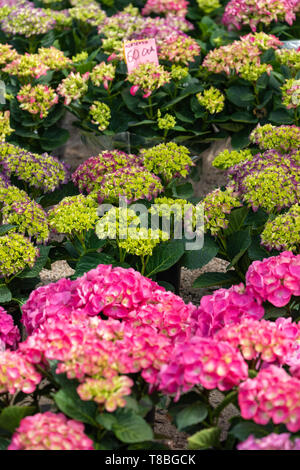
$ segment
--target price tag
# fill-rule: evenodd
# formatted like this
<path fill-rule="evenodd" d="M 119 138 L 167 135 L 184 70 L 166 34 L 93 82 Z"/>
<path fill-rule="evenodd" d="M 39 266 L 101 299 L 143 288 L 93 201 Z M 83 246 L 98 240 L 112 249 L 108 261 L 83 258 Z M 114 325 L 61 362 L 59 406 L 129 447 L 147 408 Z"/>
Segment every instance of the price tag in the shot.
<path fill-rule="evenodd" d="M 128 73 L 130 73 L 141 64 L 150 63 L 159 64 L 157 52 L 156 42 L 154 38 L 149 39 L 139 40 L 135 40 L 129 41 L 124 43 L 124 53 L 125 61 L 127 65 Z"/>

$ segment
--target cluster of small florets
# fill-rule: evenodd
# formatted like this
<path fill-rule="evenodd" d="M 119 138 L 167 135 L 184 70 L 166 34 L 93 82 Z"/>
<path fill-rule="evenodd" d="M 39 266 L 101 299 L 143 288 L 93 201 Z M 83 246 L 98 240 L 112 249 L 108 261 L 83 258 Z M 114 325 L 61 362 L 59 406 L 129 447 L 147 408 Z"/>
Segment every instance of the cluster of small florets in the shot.
<path fill-rule="evenodd" d="M 49 230 L 47 216 L 45 212 L 41 206 L 33 200 L 30 199 L 25 192 L 14 186 L 10 186 L 7 188 L 0 188 L 0 202 L 3 204 L 2 209 L 2 222 L 6 224 L 11 224 L 16 226 L 16 231 L 36 240 L 38 243 L 46 241 L 49 236 Z"/>
<path fill-rule="evenodd" d="M 0 278 L 10 279 L 10 277 L 18 274 L 28 267 L 32 268 L 39 254 L 39 250 L 31 243 L 29 239 L 18 233 L 14 233 L 10 233 L 0 237 Z"/>
<path fill-rule="evenodd" d="M 185 392 L 191 389 L 195 385 L 201 385 L 208 390 L 217 388 L 222 391 L 229 390 L 237 385 L 248 377 L 248 367 L 240 352 L 229 344 L 225 342 L 215 340 L 211 338 L 203 338 L 195 336 L 188 341 L 178 345 L 174 348 L 169 364 L 164 365 L 161 370 L 159 377 L 160 383 L 160 390 L 168 394 L 176 394 L 175 400 L 179 398 L 181 392 Z"/>
<path fill-rule="evenodd" d="M 13 49 L 13 46 L 9 44 L 0 44 L 0 66 L 6 65 L 6 64 L 11 62 L 17 58 L 18 56 L 17 50 Z"/>
<path fill-rule="evenodd" d="M 167 182 L 168 182 L 177 177 L 185 177 L 189 174 L 190 167 L 194 165 L 190 156 L 190 152 L 187 147 L 178 145 L 173 142 L 167 142 L 169 143 L 157 145 L 149 149 L 144 149 L 140 150 L 140 154 L 143 159 L 144 166 L 150 171 L 161 177 Z"/>
<path fill-rule="evenodd" d="M 88 52 L 87 51 L 83 51 L 76 54 L 77 55 L 72 56 L 72 60 L 73 64 L 78 64 L 87 60 L 89 56 Z"/>
<path fill-rule="evenodd" d="M 182 220 L 183 222 L 185 217 L 187 217 L 194 220 L 195 214 L 195 206 L 191 203 L 184 199 L 175 199 L 164 197 L 160 198 L 156 198 L 150 208 L 149 213 L 153 215 L 157 215 L 160 217 L 170 217 L 172 213 L 174 217 L 174 221 Z"/>
<path fill-rule="evenodd" d="M 140 219 L 134 210 L 123 207 L 113 207 L 105 213 L 98 222 L 95 230 L 96 234 L 100 239 L 104 239 L 108 238 L 117 240 L 117 242 L 121 239 L 126 239 L 129 235 L 129 227 L 134 228 L 137 230 L 139 229 Z"/>
<path fill-rule="evenodd" d="M 92 26 L 98 26 L 103 24 L 105 19 L 106 19 L 106 15 L 104 11 L 100 7 L 98 3 L 92 1 L 88 3 L 88 7 L 84 7 L 83 5 L 79 5 L 72 8 L 68 10 L 70 17 L 79 21 L 90 24 Z"/>
<path fill-rule="evenodd" d="M 215 10 L 216 9 L 221 7 L 219 0 L 197 0 L 197 4 L 200 9 L 204 11 L 204 13 L 208 14 Z"/>
<path fill-rule="evenodd" d="M 260 56 L 262 52 L 270 48 L 277 49 L 282 43 L 274 36 L 263 33 L 256 33 L 243 36 L 239 40 L 235 41 L 231 44 L 219 47 L 209 52 L 205 58 L 202 65 L 211 72 L 218 73 L 225 72 L 228 76 L 231 73 L 237 74 L 245 66 L 251 64 L 254 66 L 260 66 Z"/>
<path fill-rule="evenodd" d="M 141 167 L 127 167 L 116 170 L 114 173 L 109 173 L 104 176 L 100 187 L 96 193 L 99 202 L 106 200 L 112 203 L 118 203 L 120 198 L 124 198 L 127 203 L 131 203 L 140 199 L 146 199 L 150 201 L 163 191 L 163 187 L 160 178 L 146 169 Z"/>
<path fill-rule="evenodd" d="M 217 155 L 213 161 L 212 164 L 213 167 L 225 170 L 243 161 L 249 161 L 253 158 L 251 150 L 247 149 L 238 151 L 232 150 L 234 151 L 230 151 L 226 149 Z"/>
<path fill-rule="evenodd" d="M 0 141 L 5 141 L 6 136 L 10 135 L 10 134 L 15 130 L 10 127 L 10 111 L 6 110 L 8 111 L 0 111 Z"/>
<path fill-rule="evenodd" d="M 50 451 L 57 450 L 93 450 L 93 441 L 85 434 L 83 423 L 73 420 L 68 420 L 64 414 L 55 414 L 51 412 L 46 412 L 42 414 L 38 413 L 33 416 L 28 416 L 22 419 L 19 426 L 14 433 L 10 444 L 7 450 L 46 450 Z"/>
<path fill-rule="evenodd" d="M 112 173 L 117 170 L 125 167 L 142 166 L 142 162 L 141 158 L 133 154 L 128 154 L 122 151 L 117 150 L 105 151 L 94 157 L 91 157 L 79 166 L 72 176 L 74 184 L 78 186 L 81 193 L 85 191 L 89 193 L 98 189 L 105 174 Z"/>
<path fill-rule="evenodd" d="M 125 397 L 131 394 L 131 388 L 134 384 L 133 380 L 126 376 L 122 375 L 123 376 L 114 376 L 111 378 L 100 379 L 94 378 L 90 378 L 80 385 L 77 390 L 78 394 L 82 400 L 91 400 L 101 405 L 105 406 L 106 411 L 111 412 L 115 411 L 118 407 L 122 407 L 126 406 L 126 399 Z"/>
<path fill-rule="evenodd" d="M 88 88 L 88 82 L 89 74 L 88 72 L 82 75 L 78 73 L 71 72 L 68 77 L 62 80 L 61 84 L 57 87 L 57 91 L 60 96 L 64 97 L 64 104 L 69 105 L 72 101 L 77 100 L 83 97 L 83 95 L 87 92 Z"/>
<path fill-rule="evenodd" d="M 283 99 L 283 103 L 288 109 L 297 108 L 300 106 L 300 80 L 292 79 L 288 79 L 281 88 L 282 92 Z"/>
<path fill-rule="evenodd" d="M 263 150 L 274 149 L 278 150 L 284 153 L 300 147 L 300 128 L 294 125 L 290 126 L 286 125 L 278 126 L 274 126 L 270 124 L 266 124 L 262 126 L 259 125 L 254 129 L 250 135 L 250 141 L 256 144 L 259 148 Z"/>
<path fill-rule="evenodd" d="M 42 62 L 41 57 L 37 54 L 30 54 L 26 53 L 19 56 L 3 68 L 3 72 L 7 73 L 10 75 L 14 75 L 21 79 L 21 80 L 26 79 L 35 78 L 37 79 L 46 74 L 50 68 Z"/>
<path fill-rule="evenodd" d="M 53 17 L 42 8 L 33 8 L 30 4 L 26 4 L 13 9 L 1 22 L 1 28 L 7 35 L 15 35 L 17 34 L 22 35 L 28 38 L 32 36 L 44 34 L 53 29 L 56 23 Z"/>
<path fill-rule="evenodd" d="M 155 13 L 159 14 L 162 13 L 166 14 L 171 13 L 177 14 L 179 16 L 185 16 L 187 12 L 188 1 L 184 0 L 176 0 L 178 1 L 170 0 L 147 0 L 146 4 L 142 10 L 142 14 L 146 16 L 151 13 Z"/>
<path fill-rule="evenodd" d="M 17 96 L 17 100 L 21 103 L 20 108 L 27 111 L 32 114 L 38 115 L 40 119 L 47 117 L 52 106 L 58 103 L 58 96 L 52 88 L 45 85 L 40 84 L 33 86 L 29 84 L 23 86 L 20 90 Z"/>
<path fill-rule="evenodd" d="M 250 63 L 243 65 L 240 69 L 240 76 L 244 79 L 251 82 L 256 82 L 265 72 L 269 75 L 273 68 L 272 65 L 263 63 L 264 64 L 257 64 Z"/>
<path fill-rule="evenodd" d="M 280 321 L 273 322 L 264 320 L 258 320 L 246 318 L 242 320 L 239 324 L 230 325 L 226 326 L 216 334 L 215 339 L 220 341 L 224 341 L 236 348 L 240 350 L 245 360 L 250 361 L 255 360 L 256 362 L 261 361 L 268 363 L 278 363 L 283 365 L 294 345 L 296 341 L 300 339 L 299 328 L 296 323 L 288 323 L 288 329 L 283 328 Z"/>
<path fill-rule="evenodd" d="M 300 239 L 299 235 L 300 231 L 300 208 L 299 204 L 295 204 L 285 213 L 278 216 L 274 219 L 267 222 L 261 235 L 261 244 L 269 250 L 275 249 L 279 251 L 288 250 L 297 253 L 300 248 Z"/>
<path fill-rule="evenodd" d="M 172 79 L 176 81 L 178 81 L 182 80 L 188 76 L 189 71 L 188 67 L 183 67 L 180 65 L 173 64 L 170 71 Z"/>
<path fill-rule="evenodd" d="M 168 113 L 166 113 L 162 118 L 161 113 L 161 112 L 162 111 L 158 110 L 157 117 L 157 121 L 159 129 L 164 130 L 169 130 L 174 128 L 176 124 L 176 120 L 175 117 Z"/>
<path fill-rule="evenodd" d="M 247 160 L 229 169 L 229 175 L 231 183 L 234 182 L 236 190 L 245 202 L 255 210 L 261 207 L 268 212 L 277 212 L 296 203 L 299 199 L 300 185 L 299 172 L 299 168 L 295 161 L 294 153 L 282 155 L 277 150 L 269 150 L 261 154 L 257 154 L 249 161 Z"/>
<path fill-rule="evenodd" d="M 63 183 L 65 182 L 68 176 L 65 165 L 56 158 L 44 153 L 40 155 L 31 153 L 26 150 L 10 144 L 2 143 L 0 145 L 0 165 L 2 165 L 6 174 L 10 176 L 12 175 L 25 182 L 30 186 L 49 192 L 53 191 Z"/>
<path fill-rule="evenodd" d="M 90 78 L 93 84 L 99 87 L 102 83 L 106 91 L 109 87 L 110 82 L 112 82 L 115 77 L 115 73 L 116 69 L 114 65 L 112 64 L 108 64 L 104 62 L 99 63 L 101 64 L 96 65 L 93 69 L 90 74 Z"/>
<path fill-rule="evenodd" d="M 48 48 L 42 47 L 38 49 L 38 55 L 41 59 L 42 63 L 44 64 L 52 70 L 61 70 L 70 68 L 72 61 L 67 57 L 66 57 L 62 51 L 58 49 L 53 46 L 52 46 Z"/>
<path fill-rule="evenodd" d="M 171 81 L 171 76 L 169 72 L 165 70 L 162 65 L 157 65 L 153 63 L 144 63 L 146 64 L 141 64 L 128 75 L 127 80 L 134 85 L 130 88 L 130 93 L 134 96 L 140 88 L 143 92 L 143 98 L 147 98 L 156 90 L 167 83 Z"/>
<path fill-rule="evenodd" d="M 241 201 L 239 200 L 232 187 L 228 187 L 225 191 L 220 190 L 222 189 L 217 189 L 208 194 L 208 195 L 199 203 L 203 205 L 204 213 L 204 226 L 205 232 L 210 231 L 211 234 L 215 236 L 223 229 L 227 228 L 229 223 L 228 216 L 234 208 L 239 207 L 242 205 Z"/>
<path fill-rule="evenodd" d="M 219 113 L 220 112 L 224 109 L 225 97 L 218 89 L 214 87 L 210 87 L 209 89 L 203 91 L 203 93 L 198 93 L 196 96 L 199 103 L 202 106 L 211 114 Z"/>
<path fill-rule="evenodd" d="M 279 64 L 285 65 L 290 68 L 292 73 L 297 71 L 300 70 L 300 52 L 299 50 L 291 49 L 286 49 L 282 48 L 284 49 L 279 49 L 275 52 L 277 60 L 281 63 Z"/>
<path fill-rule="evenodd" d="M 0 353 L 0 393 L 8 393 L 13 394 L 17 391 L 21 391 L 24 393 L 28 394 L 32 393 L 40 382 L 42 378 L 31 363 L 23 355 L 18 352 L 7 350 Z"/>
<path fill-rule="evenodd" d="M 91 122 L 96 125 L 101 132 L 105 130 L 109 125 L 110 123 L 111 113 L 110 109 L 108 105 L 102 102 L 96 101 L 94 101 L 92 105 L 91 105 L 89 109 L 89 113 L 92 118 Z"/>
<path fill-rule="evenodd" d="M 118 245 L 121 249 L 125 250 L 125 252 L 139 257 L 152 256 L 154 248 L 163 241 L 167 241 L 169 238 L 169 234 L 158 229 L 147 229 L 142 227 L 138 229 L 128 229 L 128 238 L 118 241 Z"/>
<path fill-rule="evenodd" d="M 238 399 L 242 417 L 248 420 L 252 420 L 256 423 L 266 425 L 270 419 L 276 424 L 284 423 L 288 430 L 292 432 L 297 432 L 300 428 L 300 380 L 289 375 L 285 370 L 274 365 L 270 365 L 268 368 L 261 370 L 255 378 L 246 380 L 239 387 Z"/>
<path fill-rule="evenodd" d="M 76 196 L 72 196 L 66 197 L 58 204 L 51 209 L 48 214 L 48 220 L 50 228 L 54 230 L 55 232 L 63 234 L 75 235 L 77 233 L 81 234 L 81 233 L 93 228 L 98 220 L 97 209 L 97 203 L 89 196 L 78 195 Z"/>
<path fill-rule="evenodd" d="M 196 57 L 200 55 L 200 51 L 201 49 L 196 40 L 188 36 L 183 33 L 174 33 L 165 39 L 159 48 L 159 59 L 166 60 L 172 62 L 184 64 L 186 65 L 190 62 L 194 62 Z"/>
<path fill-rule="evenodd" d="M 283 307 L 289 303 L 293 295 L 300 296 L 300 286 L 299 282 L 300 276 L 300 255 L 294 255 L 291 251 L 286 251 L 277 256 L 267 258 L 262 261 L 254 261 L 249 268 L 246 275 L 246 284 L 253 293 L 264 301 L 266 300 L 276 307 Z"/>
<path fill-rule="evenodd" d="M 261 24 L 268 25 L 273 22 L 284 21 L 291 25 L 296 17 L 293 9 L 295 6 L 295 0 L 258 0 L 260 1 L 252 0 L 231 0 L 226 6 L 222 21 L 230 30 L 233 26 L 239 30 L 245 25 L 249 25 L 253 32 L 257 31 L 257 26 Z"/>
<path fill-rule="evenodd" d="M 7 313 L 0 305 L 0 350 L 8 348 L 9 349 L 16 349 L 17 345 L 21 338 L 20 332 L 17 326 L 14 325 L 13 319 L 11 315 L 7 314 Z"/>
<path fill-rule="evenodd" d="M 291 440 L 291 435 L 288 433 L 282 433 L 280 434 L 272 433 L 267 436 L 260 438 L 256 438 L 255 436 L 251 435 L 243 442 L 237 445 L 237 450 L 260 450 L 264 451 L 273 450 L 282 450 L 287 451 L 300 450 L 300 439 L 298 438 Z"/>
<path fill-rule="evenodd" d="M 212 337 L 221 329 L 227 325 L 240 323 L 243 319 L 248 318 L 259 320 L 263 317 L 264 313 L 262 302 L 259 297 L 253 295 L 249 288 L 245 287 L 242 283 L 227 289 L 222 288 L 217 290 L 212 294 L 203 296 L 200 302 L 200 306 L 194 314 L 197 330 L 196 334 L 205 337 Z"/>

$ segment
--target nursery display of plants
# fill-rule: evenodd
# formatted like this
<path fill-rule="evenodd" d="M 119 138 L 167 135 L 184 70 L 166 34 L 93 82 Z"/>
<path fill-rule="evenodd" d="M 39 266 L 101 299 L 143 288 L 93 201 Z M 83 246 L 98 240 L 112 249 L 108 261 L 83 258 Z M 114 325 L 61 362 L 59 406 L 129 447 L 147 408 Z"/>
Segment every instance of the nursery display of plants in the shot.
<path fill-rule="evenodd" d="M 32 450 L 167 451 L 177 448 L 157 425 L 157 415 L 182 438 L 181 450 L 300 450 L 300 4 L 298 0 L 81 0 L 0 0 L 0 450 Z M 220 147 L 209 164 L 224 180 L 201 198 L 195 189 L 203 183 L 203 152 Z M 180 272 L 202 271 L 190 281 L 194 290 L 204 292 L 197 305 L 182 298 Z M 80 137 L 86 150 L 80 164 L 66 162 L 63 154 L 75 135 Z M 40 274 L 58 262 L 69 268 L 68 273 L 55 282 L 45 283 Z M 215 258 L 225 265 L 223 272 L 206 269 Z"/>

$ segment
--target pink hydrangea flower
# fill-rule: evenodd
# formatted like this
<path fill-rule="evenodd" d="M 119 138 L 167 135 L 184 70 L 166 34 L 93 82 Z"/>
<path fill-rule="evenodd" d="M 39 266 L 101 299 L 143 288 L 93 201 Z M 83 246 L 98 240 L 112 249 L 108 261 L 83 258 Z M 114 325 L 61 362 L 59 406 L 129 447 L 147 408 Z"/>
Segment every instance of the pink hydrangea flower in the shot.
<path fill-rule="evenodd" d="M 267 369 L 262 369 L 254 379 L 248 379 L 239 386 L 239 390 L 238 399 L 242 417 L 253 421 L 262 425 L 266 425 L 270 419 L 276 424 L 284 423 L 289 431 L 296 432 L 300 430 L 300 380 L 289 375 L 285 370 L 274 365 L 270 365 Z"/>
<path fill-rule="evenodd" d="M 238 444 L 237 449 L 240 450 L 300 450 L 300 439 L 298 438 L 293 441 L 289 438 L 292 436 L 288 433 L 276 434 L 277 433 L 272 433 L 267 436 L 262 438 L 256 438 L 251 434 L 243 443 Z"/>
<path fill-rule="evenodd" d="M 262 261 L 254 261 L 249 268 L 246 277 L 246 284 L 253 293 L 264 301 L 268 301 L 276 307 L 282 307 L 288 304 L 292 296 L 300 296 L 300 255 L 295 255 L 291 252 L 285 251 L 278 256 L 267 258 Z"/>
<path fill-rule="evenodd" d="M 272 322 L 264 320 L 256 320 L 247 318 L 242 320 L 240 324 L 226 326 L 216 334 L 215 339 L 227 342 L 233 346 L 240 349 L 242 354 L 246 360 L 260 359 L 269 363 L 276 362 L 284 364 L 294 345 L 300 338 L 299 328 L 297 324 L 288 322 Z"/>
<path fill-rule="evenodd" d="M 0 340 L 3 344 L 5 350 L 5 347 L 11 349 L 16 349 L 17 345 L 20 340 L 20 332 L 17 326 L 14 325 L 11 315 L 7 314 L 5 310 L 0 306 Z"/>
<path fill-rule="evenodd" d="M 7 350 L 0 353 L 0 393 L 8 393 L 13 394 L 17 391 L 22 391 L 27 394 L 32 393 L 35 389 L 37 385 L 41 380 L 41 376 L 35 369 L 28 359 L 18 352 L 14 352 Z"/>
<path fill-rule="evenodd" d="M 49 412 L 42 413 L 44 414 L 39 413 L 33 416 L 28 416 L 22 419 L 20 425 L 13 435 L 11 443 L 8 447 L 8 450 L 93 450 L 93 441 L 85 434 L 83 423 L 73 420 L 68 420 L 62 413 L 56 414 Z"/>
<path fill-rule="evenodd" d="M 251 318 L 258 320 L 262 318 L 264 314 L 264 308 L 262 307 L 260 298 L 257 299 L 242 283 L 227 289 L 217 289 L 212 295 L 208 295 L 201 297 L 200 306 L 193 314 L 197 327 L 197 335 L 212 337 L 215 333 L 226 325 L 239 323 L 243 318 Z"/>
<path fill-rule="evenodd" d="M 208 338 L 193 337 L 192 339 L 186 342 L 177 344 L 173 351 L 169 364 L 164 365 L 161 370 L 159 377 L 160 381 L 160 390 L 168 394 L 176 394 L 175 400 L 179 398 L 181 392 L 186 392 L 195 385 L 200 385 L 209 390 L 217 388 L 222 391 L 230 389 L 237 385 L 248 377 L 248 368 L 240 352 L 228 343 Z"/>

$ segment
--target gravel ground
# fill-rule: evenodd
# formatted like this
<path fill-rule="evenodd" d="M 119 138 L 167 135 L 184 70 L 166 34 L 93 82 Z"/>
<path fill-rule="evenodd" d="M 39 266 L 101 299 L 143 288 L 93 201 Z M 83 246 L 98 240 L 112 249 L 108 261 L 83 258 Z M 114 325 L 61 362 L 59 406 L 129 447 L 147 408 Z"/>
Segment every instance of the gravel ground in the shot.
<path fill-rule="evenodd" d="M 202 176 L 200 181 L 193 184 L 196 197 L 203 197 L 209 192 L 225 183 L 225 179 L 224 172 L 213 168 L 211 165 L 213 158 L 220 152 L 226 148 L 230 148 L 230 142 L 226 140 L 215 143 L 207 150 L 201 154 L 202 158 Z M 223 260 L 214 257 L 207 265 L 200 269 L 193 271 L 183 268 L 181 274 L 181 283 L 180 294 L 185 302 L 191 302 L 198 306 L 202 296 L 212 293 L 214 289 L 196 289 L 192 287 L 194 280 L 204 272 L 225 272 L 227 263 Z M 68 128 L 71 133 L 71 138 L 64 150 L 63 160 L 70 166 L 72 170 L 76 169 L 78 165 L 91 156 L 97 154 L 96 148 L 92 146 L 87 146 L 82 143 L 79 132 L 74 131 L 69 117 L 63 127 Z M 162 410 L 156 410 L 154 429 L 156 434 L 164 436 L 165 442 L 171 449 L 178 450 L 187 449 L 187 434 L 178 431 L 172 424 L 166 412 Z M 74 272 L 65 261 L 58 261 L 53 263 L 50 270 L 43 270 L 41 273 L 41 284 L 47 284 L 56 281 L 64 277 L 71 276 Z M 222 429 L 221 439 L 225 438 L 229 423 L 229 418 L 237 414 L 238 410 L 231 405 L 222 412 L 219 423 Z M 211 402 L 214 407 L 221 401 L 223 395 L 219 392 L 213 392 L 211 395 Z"/>

